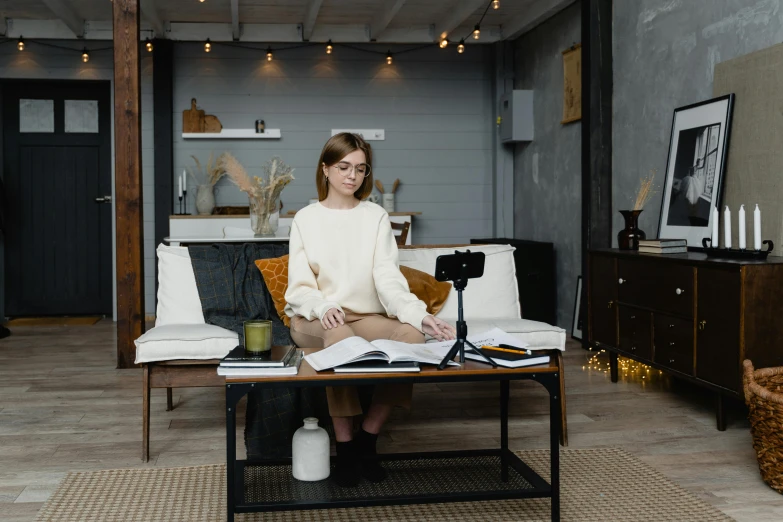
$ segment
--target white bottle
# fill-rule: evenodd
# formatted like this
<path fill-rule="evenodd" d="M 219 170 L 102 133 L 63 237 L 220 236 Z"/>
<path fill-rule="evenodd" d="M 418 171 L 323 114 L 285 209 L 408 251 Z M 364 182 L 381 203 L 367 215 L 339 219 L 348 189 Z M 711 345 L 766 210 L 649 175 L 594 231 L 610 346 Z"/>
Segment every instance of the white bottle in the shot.
<path fill-rule="evenodd" d="M 330 448 L 329 437 L 326 431 L 318 426 L 318 419 L 313 417 L 304 418 L 304 426 L 298 429 L 293 435 L 292 448 L 292 474 L 295 479 L 303 481 L 318 481 L 328 478 L 330 473 Z"/>

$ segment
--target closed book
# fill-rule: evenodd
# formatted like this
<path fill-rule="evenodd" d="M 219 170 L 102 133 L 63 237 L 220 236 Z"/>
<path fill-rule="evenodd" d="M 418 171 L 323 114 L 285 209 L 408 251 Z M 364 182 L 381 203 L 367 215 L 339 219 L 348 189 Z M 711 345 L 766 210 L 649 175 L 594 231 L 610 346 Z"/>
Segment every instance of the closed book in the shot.
<path fill-rule="evenodd" d="M 672 254 L 687 253 L 687 247 L 660 248 L 648 247 L 644 247 L 640 246 L 638 251 L 641 253 L 666 254 Z"/>
<path fill-rule="evenodd" d="M 418 362 L 399 362 L 385 363 L 381 361 L 365 361 L 334 367 L 334 373 L 379 373 L 414 372 L 420 372 L 420 367 Z"/>
<path fill-rule="evenodd" d="M 639 247 L 644 246 L 648 247 L 652 246 L 657 247 L 674 247 L 687 246 L 687 240 L 683 239 L 652 239 L 650 240 L 639 240 Z"/>
<path fill-rule="evenodd" d="M 482 352 L 500 366 L 511 368 L 517 368 L 536 365 L 549 363 L 550 359 L 549 355 L 544 355 L 533 353 L 524 353 L 526 352 L 513 353 L 510 351 L 502 351 L 487 349 L 482 349 Z M 479 362 L 486 362 L 478 355 L 472 352 L 466 351 L 464 356 L 468 359 Z"/>
<path fill-rule="evenodd" d="M 261 355 L 255 355 L 245 350 L 244 346 L 240 345 L 230 351 L 221 361 L 220 366 L 227 367 L 282 367 L 286 366 L 289 360 L 295 353 L 295 348 L 293 345 L 283 346 L 273 346 L 271 350 L 265 354 Z"/>
<path fill-rule="evenodd" d="M 288 365 L 281 367 L 234 367 L 218 366 L 217 371 L 218 375 L 235 378 L 240 377 L 264 377 L 287 376 L 292 376 L 297 375 L 303 358 L 303 354 L 301 350 L 295 350 L 294 354 L 291 358 Z"/>

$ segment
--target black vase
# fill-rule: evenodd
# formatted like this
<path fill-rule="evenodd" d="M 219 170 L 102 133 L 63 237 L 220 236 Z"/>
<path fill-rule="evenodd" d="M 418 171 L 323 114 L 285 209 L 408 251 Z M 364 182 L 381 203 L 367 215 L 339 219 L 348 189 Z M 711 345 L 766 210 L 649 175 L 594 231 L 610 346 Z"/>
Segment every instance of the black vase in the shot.
<path fill-rule="evenodd" d="M 619 232 L 617 237 L 619 249 L 624 250 L 638 250 L 640 240 L 646 239 L 646 233 L 638 228 L 638 218 L 643 210 L 621 210 L 620 212 L 624 218 L 625 222 L 625 228 Z"/>

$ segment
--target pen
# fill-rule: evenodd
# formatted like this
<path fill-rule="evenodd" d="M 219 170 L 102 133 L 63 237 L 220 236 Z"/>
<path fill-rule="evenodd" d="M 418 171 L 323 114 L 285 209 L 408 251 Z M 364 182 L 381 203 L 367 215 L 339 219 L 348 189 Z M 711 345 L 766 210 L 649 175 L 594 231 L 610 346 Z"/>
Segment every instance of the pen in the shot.
<path fill-rule="evenodd" d="M 530 351 L 526 350 L 524 351 L 517 349 L 509 349 L 486 345 L 481 346 L 482 351 L 483 350 L 498 351 L 517 354 L 521 355 L 524 354 L 531 355 Z"/>
<path fill-rule="evenodd" d="M 499 347 L 507 349 L 519 351 L 528 354 L 532 354 L 532 352 L 533 351 L 522 348 L 510 345 L 504 344 L 499 344 Z"/>

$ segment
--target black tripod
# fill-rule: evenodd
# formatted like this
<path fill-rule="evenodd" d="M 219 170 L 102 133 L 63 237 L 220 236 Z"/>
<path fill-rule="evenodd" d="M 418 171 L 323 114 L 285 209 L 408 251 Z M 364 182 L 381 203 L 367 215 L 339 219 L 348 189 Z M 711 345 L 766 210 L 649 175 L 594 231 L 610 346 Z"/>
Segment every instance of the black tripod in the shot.
<path fill-rule="evenodd" d="M 497 364 L 483 353 L 480 349 L 467 340 L 467 325 L 464 320 L 463 309 L 463 291 L 467 285 L 468 279 L 466 275 L 466 265 L 463 264 L 460 271 L 460 278 L 453 280 L 453 285 L 458 293 L 458 320 L 456 326 L 456 340 L 454 344 L 438 366 L 438 370 L 443 370 L 451 359 L 459 352 L 459 364 L 465 363 L 465 344 L 474 352 L 481 356 L 489 364 L 496 368 Z"/>

